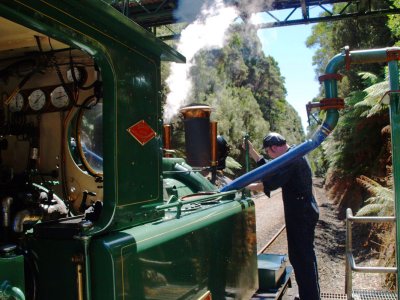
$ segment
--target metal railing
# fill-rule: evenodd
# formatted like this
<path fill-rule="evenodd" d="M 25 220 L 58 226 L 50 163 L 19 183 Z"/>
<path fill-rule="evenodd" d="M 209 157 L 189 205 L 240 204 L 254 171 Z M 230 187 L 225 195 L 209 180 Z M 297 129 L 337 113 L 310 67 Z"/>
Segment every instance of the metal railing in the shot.
<path fill-rule="evenodd" d="M 345 287 L 348 300 L 352 299 L 353 290 L 352 283 L 352 271 L 356 272 L 365 273 L 397 273 L 397 267 L 385 267 L 357 266 L 354 259 L 352 251 L 352 223 L 395 223 L 395 216 L 379 217 L 357 217 L 353 216 L 352 211 L 349 207 L 346 211 L 346 276 Z"/>

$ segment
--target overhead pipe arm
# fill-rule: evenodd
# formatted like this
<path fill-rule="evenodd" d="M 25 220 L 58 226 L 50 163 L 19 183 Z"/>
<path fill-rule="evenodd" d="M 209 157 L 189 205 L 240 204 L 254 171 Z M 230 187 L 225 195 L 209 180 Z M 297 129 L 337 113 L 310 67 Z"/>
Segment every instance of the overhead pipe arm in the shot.
<path fill-rule="evenodd" d="M 221 192 L 241 189 L 252 183 L 260 180 L 265 177 L 270 175 L 289 164 L 293 161 L 305 155 L 319 146 L 332 131 L 337 124 L 339 116 L 338 110 L 343 108 L 341 101 L 340 105 L 328 105 L 320 108 L 326 110 L 325 120 L 310 139 L 297 146 L 283 155 L 239 177 L 220 189 Z M 338 101 L 338 95 L 337 82 L 342 77 L 337 71 L 344 66 L 348 69 L 351 64 L 359 64 L 377 62 L 388 62 L 394 60 L 398 60 L 400 56 L 400 48 L 388 48 L 367 50 L 349 51 L 349 47 L 345 47 L 342 52 L 333 57 L 329 62 L 325 70 L 325 75 L 320 77 L 320 81 L 323 81 L 325 86 L 325 101 Z"/>

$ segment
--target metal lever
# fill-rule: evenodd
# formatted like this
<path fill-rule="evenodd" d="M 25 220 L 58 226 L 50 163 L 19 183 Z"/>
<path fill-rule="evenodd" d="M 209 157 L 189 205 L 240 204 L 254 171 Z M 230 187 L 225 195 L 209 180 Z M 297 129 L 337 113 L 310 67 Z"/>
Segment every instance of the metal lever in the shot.
<path fill-rule="evenodd" d="M 82 201 L 80 207 L 80 212 L 85 212 L 86 208 L 87 208 L 86 203 L 86 201 L 88 196 L 94 196 L 98 195 L 94 192 L 92 192 L 85 190 L 83 192 L 83 196 Z"/>

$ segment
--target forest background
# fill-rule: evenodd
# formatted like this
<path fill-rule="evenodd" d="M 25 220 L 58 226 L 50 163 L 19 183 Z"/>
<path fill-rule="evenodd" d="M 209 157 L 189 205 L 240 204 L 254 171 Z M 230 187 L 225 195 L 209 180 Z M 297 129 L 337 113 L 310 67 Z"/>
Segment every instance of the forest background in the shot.
<path fill-rule="evenodd" d="M 316 114 L 305 134 L 296 110 L 286 100 L 285 80 L 280 72 L 279 65 L 273 57 L 264 55 L 255 25 L 244 22 L 236 22 L 229 27 L 223 47 L 217 49 L 203 50 L 196 53 L 191 61 L 190 76 L 194 84 L 188 95 L 187 103 L 206 104 L 213 108 L 212 118 L 218 121 L 218 133 L 226 139 L 231 148 L 227 171 L 232 176 L 238 176 L 244 173 L 244 155 L 241 146 L 243 136 L 247 133 L 257 148 L 262 150 L 261 144 L 263 136 L 270 131 L 276 131 L 285 136 L 290 144 L 298 144 L 314 132 L 318 125 L 317 119 L 324 119 L 323 113 Z M 321 146 L 308 155 L 315 175 L 325 178 L 325 187 L 331 197 L 339 207 L 339 217 L 344 217 L 344 210 L 348 207 L 361 214 L 379 215 L 389 213 L 393 214 L 393 185 L 391 159 L 390 126 L 388 107 L 380 101 L 382 97 L 388 89 L 387 78 L 387 70 L 384 64 L 369 64 L 352 67 L 349 71 L 343 69 L 339 71 L 345 76 L 339 85 L 339 97 L 344 98 L 346 106 L 340 113 L 338 124 L 332 134 L 325 140 Z M 307 46 L 315 50 L 313 61 L 316 77 L 322 76 L 328 61 L 346 45 L 353 49 L 368 49 L 394 46 L 400 39 L 400 20 L 398 15 L 351 19 L 321 23 L 313 26 L 312 33 L 307 39 Z M 184 138 L 182 119 L 176 115 L 171 122 L 174 128 L 173 147 L 184 156 Z M 373 0 L 371 5 L 383 7 L 393 4 L 400 7 L 400 0 Z M 170 75 L 169 65 L 164 65 L 162 69 L 163 81 Z M 321 100 L 324 94 L 323 85 L 313 101 Z M 344 4 L 335 4 L 332 9 L 337 12 L 342 10 Z M 169 89 L 165 84 L 165 95 Z"/>

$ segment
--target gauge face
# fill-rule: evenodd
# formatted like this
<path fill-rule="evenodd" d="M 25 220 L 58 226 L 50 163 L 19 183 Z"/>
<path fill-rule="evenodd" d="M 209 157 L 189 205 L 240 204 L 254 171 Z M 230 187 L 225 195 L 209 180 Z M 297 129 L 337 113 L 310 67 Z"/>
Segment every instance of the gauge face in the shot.
<path fill-rule="evenodd" d="M 76 81 L 76 82 L 80 82 L 82 79 L 82 75 L 80 69 L 76 67 L 74 67 L 73 70 L 74 70 L 74 74 Z M 67 80 L 70 82 L 74 82 L 74 78 L 72 73 L 72 69 L 69 69 L 67 72 Z"/>
<path fill-rule="evenodd" d="M 46 103 L 46 96 L 44 92 L 40 89 L 36 89 L 38 90 L 35 90 L 30 94 L 28 98 L 29 106 L 32 110 L 37 111 L 41 110 L 45 105 Z"/>
<path fill-rule="evenodd" d="M 52 105 L 57 108 L 63 108 L 68 106 L 69 104 L 69 99 L 68 95 L 65 90 L 63 86 L 59 86 L 54 89 L 51 94 L 50 97 Z"/>
<path fill-rule="evenodd" d="M 9 104 L 9 110 L 12 112 L 18 112 L 22 111 L 22 110 L 24 106 L 24 98 L 22 94 L 18 93 L 11 99 L 11 101 Z"/>

